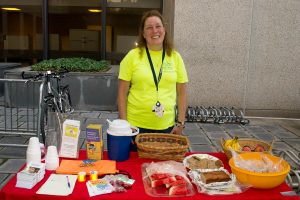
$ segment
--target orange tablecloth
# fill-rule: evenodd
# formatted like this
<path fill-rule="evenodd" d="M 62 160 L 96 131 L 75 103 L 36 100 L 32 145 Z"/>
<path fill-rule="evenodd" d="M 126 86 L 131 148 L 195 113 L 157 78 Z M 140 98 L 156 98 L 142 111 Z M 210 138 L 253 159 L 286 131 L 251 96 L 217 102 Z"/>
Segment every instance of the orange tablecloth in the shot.
<path fill-rule="evenodd" d="M 118 200 L 127 199 L 139 200 L 156 199 L 166 199 L 170 200 L 172 199 L 209 200 L 213 199 L 232 200 L 239 200 L 243 199 L 250 200 L 268 200 L 266 199 L 274 200 L 285 199 L 283 200 L 294 199 L 300 199 L 296 196 L 290 197 L 281 196 L 280 192 L 285 191 L 291 191 L 291 189 L 285 182 L 276 188 L 265 190 L 255 189 L 251 188 L 244 192 L 240 194 L 230 195 L 223 195 L 211 196 L 203 194 L 198 193 L 194 196 L 182 198 L 171 197 L 161 198 L 157 198 L 149 196 L 145 193 L 143 184 L 142 180 L 141 169 L 141 164 L 147 162 L 153 161 L 149 159 L 142 159 L 138 157 L 136 152 L 131 152 L 129 160 L 122 162 L 117 162 L 117 169 L 121 170 L 125 170 L 129 172 L 135 180 L 133 187 L 125 193 L 115 193 L 100 195 L 93 197 L 89 197 L 89 195 L 85 183 L 77 182 L 74 189 L 73 193 L 71 195 L 64 197 L 60 196 L 40 195 L 36 194 L 36 192 L 48 178 L 52 171 L 47 171 L 44 179 L 40 182 L 32 189 L 28 190 L 29 189 L 17 188 L 15 187 L 16 181 L 16 176 L 11 179 L 2 189 L 0 193 L 0 200 L 49 200 L 53 199 L 64 200 L 70 200 L 97 199 L 101 200 L 112 199 Z M 224 153 L 208 153 L 222 160 L 225 166 L 225 168 L 230 169 L 228 165 L 228 161 Z M 86 152 L 81 150 L 79 159 L 86 159 Z M 104 158 L 108 159 L 107 158 L 107 154 L 105 153 Z"/>

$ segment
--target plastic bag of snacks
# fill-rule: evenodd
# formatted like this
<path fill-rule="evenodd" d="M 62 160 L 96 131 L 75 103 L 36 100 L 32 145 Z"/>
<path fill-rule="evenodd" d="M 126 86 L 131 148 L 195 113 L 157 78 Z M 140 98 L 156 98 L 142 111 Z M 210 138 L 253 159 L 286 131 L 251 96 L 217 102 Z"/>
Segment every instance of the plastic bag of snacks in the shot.
<path fill-rule="evenodd" d="M 115 175 L 106 175 L 103 179 L 107 180 L 114 188 L 114 192 L 125 192 L 132 187 L 132 186 L 135 181 L 136 180 L 131 179 L 126 175 L 122 174 L 119 174 Z"/>
<path fill-rule="evenodd" d="M 263 153 L 260 154 L 259 159 L 243 159 L 240 155 L 235 152 L 232 152 L 234 163 L 237 167 L 253 172 L 259 172 L 263 173 L 274 172 L 278 172 L 282 171 L 283 166 L 280 165 L 283 160 L 282 158 L 280 159 L 276 162 L 274 162 L 270 159 Z"/>
<path fill-rule="evenodd" d="M 187 177 L 187 173 L 185 168 L 183 164 L 175 161 L 163 161 L 159 162 L 145 163 L 142 166 L 142 172 L 144 187 L 147 194 L 151 196 L 158 197 L 174 196 L 178 197 L 183 196 L 191 196 L 195 194 L 195 192 L 191 183 Z"/>

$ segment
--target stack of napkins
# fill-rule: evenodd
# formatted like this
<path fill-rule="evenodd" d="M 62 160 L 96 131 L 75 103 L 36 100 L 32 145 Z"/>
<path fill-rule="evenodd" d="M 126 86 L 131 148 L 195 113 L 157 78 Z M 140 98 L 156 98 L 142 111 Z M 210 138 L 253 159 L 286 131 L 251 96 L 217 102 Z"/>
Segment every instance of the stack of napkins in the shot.
<path fill-rule="evenodd" d="M 23 170 L 17 173 L 17 178 L 16 187 L 23 188 L 31 189 L 32 188 L 40 181 L 44 178 L 45 172 L 45 164 L 43 163 L 29 163 Z"/>

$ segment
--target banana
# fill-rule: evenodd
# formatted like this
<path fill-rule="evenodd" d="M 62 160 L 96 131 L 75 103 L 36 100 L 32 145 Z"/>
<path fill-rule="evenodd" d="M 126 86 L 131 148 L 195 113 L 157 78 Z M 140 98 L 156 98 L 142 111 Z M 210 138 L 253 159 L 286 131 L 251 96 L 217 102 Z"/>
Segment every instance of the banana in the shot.
<path fill-rule="evenodd" d="M 226 140 L 224 145 L 226 145 L 224 146 L 229 148 L 233 146 L 232 145 L 236 142 L 234 141 L 237 140 L 237 137 L 234 137 L 236 138 Z"/>
<path fill-rule="evenodd" d="M 239 144 L 237 139 L 233 144 L 232 146 L 233 150 L 237 151 L 241 151 L 242 148 Z"/>
<path fill-rule="evenodd" d="M 238 138 L 237 136 L 232 139 L 230 139 L 225 141 L 224 145 L 227 149 L 231 149 L 235 151 L 240 151 L 242 149 L 238 142 Z"/>
<path fill-rule="evenodd" d="M 224 146 L 229 149 L 230 147 L 231 149 L 231 145 L 233 144 L 233 139 L 229 139 L 225 141 Z"/>

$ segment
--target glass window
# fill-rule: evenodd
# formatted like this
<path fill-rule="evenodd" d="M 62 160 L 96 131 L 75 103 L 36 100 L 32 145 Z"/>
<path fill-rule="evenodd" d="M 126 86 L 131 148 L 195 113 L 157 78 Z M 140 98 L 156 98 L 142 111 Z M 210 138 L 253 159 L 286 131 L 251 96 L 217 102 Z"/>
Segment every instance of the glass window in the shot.
<path fill-rule="evenodd" d="M 108 40 L 112 43 L 106 54 L 107 59 L 112 61 L 113 64 L 118 64 L 129 50 L 135 47 L 137 39 L 140 20 L 144 12 L 148 10 L 155 9 L 160 10 L 160 0 L 108 0 L 107 17 L 106 23 L 108 28 L 112 30 L 112 34 L 106 36 Z"/>
<path fill-rule="evenodd" d="M 105 40 L 105 54 L 107 60 L 111 60 L 113 64 L 119 64 L 120 61 L 129 50 L 134 47 L 138 33 L 138 28 L 142 14 L 146 11 L 152 9 L 161 10 L 162 0 L 107 0 L 106 15 L 104 21 L 106 21 L 105 27 L 106 31 L 105 38 L 101 38 L 101 30 L 104 25 L 101 24 L 101 14 L 102 10 L 101 3 L 104 0 L 48 0 L 48 27 L 49 35 L 47 35 L 49 41 L 48 45 L 49 47 L 48 58 L 69 57 L 90 57 L 98 60 L 101 59 L 101 40 Z M 40 0 L 1 0 L 0 5 L 0 62 L 20 62 L 24 65 L 30 65 L 43 59 L 43 54 L 45 51 L 43 41 L 43 15 L 42 10 L 44 1 Z"/>
<path fill-rule="evenodd" d="M 67 0 L 61 1 L 53 0 L 49 0 L 49 47 L 50 51 L 49 56 L 50 58 L 65 57 L 73 57 L 77 56 L 84 57 L 88 57 L 96 59 L 100 59 L 101 37 L 101 0 Z"/>
<path fill-rule="evenodd" d="M 41 55 L 42 46 L 41 41 L 38 35 L 42 29 L 42 24 L 41 1 L 37 0 L 25 1 L 27 0 L 21 1 L 11 0 L 9 1 L 1 1 L 0 4 L 0 58 L 1 62 L 19 62 L 24 65 L 28 65 L 36 62 L 37 57 Z"/>

